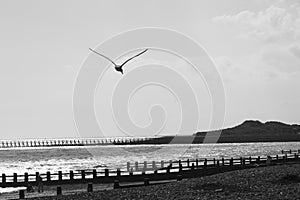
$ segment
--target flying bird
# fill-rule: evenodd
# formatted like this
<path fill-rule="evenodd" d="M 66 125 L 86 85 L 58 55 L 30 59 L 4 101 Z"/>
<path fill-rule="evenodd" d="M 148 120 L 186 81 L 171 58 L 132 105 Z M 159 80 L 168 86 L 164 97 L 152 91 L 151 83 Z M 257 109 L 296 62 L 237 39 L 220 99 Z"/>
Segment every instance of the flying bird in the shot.
<path fill-rule="evenodd" d="M 147 51 L 149 49 L 146 49 L 143 51 L 128 59 L 120 65 L 116 64 L 114 61 L 107 57 L 101 54 L 90 48 L 89 49 L 89 50 L 103 57 L 108 60 L 115 66 L 115 70 L 122 73 L 123 75 L 123 71 L 122 67 L 128 62 L 134 58 L 139 56 Z"/>

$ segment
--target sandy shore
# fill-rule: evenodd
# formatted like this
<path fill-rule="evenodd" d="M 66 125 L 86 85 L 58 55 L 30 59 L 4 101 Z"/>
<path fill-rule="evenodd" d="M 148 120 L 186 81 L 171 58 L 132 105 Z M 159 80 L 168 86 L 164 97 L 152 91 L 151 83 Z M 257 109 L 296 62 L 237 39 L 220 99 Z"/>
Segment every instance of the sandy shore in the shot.
<path fill-rule="evenodd" d="M 56 199 L 66 200 L 97 199 L 300 199 L 300 164 L 291 164 L 293 165 L 273 166 L 235 171 L 199 178 L 188 179 L 180 181 L 161 185 L 147 186 L 123 189 L 108 190 L 96 191 L 92 193 L 83 192 L 79 192 L 75 194 L 65 195 L 58 197 L 53 196 L 32 198 L 33 199 L 41 199 L 45 200 Z"/>

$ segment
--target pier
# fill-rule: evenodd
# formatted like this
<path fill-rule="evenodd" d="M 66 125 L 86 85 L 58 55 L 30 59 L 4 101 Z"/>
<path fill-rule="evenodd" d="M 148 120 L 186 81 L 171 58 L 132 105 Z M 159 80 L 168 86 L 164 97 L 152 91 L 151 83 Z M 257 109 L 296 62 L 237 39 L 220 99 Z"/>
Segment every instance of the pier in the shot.
<path fill-rule="evenodd" d="M 65 146 L 87 146 L 100 145 L 121 144 L 127 144 L 142 143 L 154 138 L 142 137 L 121 137 L 117 138 L 101 138 L 79 139 L 35 139 L 13 140 L 0 140 L 0 148 L 4 148 L 35 147 L 44 147 Z"/>

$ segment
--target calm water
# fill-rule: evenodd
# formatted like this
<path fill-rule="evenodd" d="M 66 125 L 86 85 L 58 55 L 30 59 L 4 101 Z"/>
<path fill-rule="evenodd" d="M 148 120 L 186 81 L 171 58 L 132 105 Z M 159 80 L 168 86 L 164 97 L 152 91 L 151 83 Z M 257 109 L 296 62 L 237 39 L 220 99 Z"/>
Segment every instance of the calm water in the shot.
<path fill-rule="evenodd" d="M 300 142 L 291 142 L 287 143 L 244 143 L 222 144 L 204 144 L 182 145 L 132 145 L 124 146 L 110 145 L 106 146 L 70 147 L 28 148 L 0 149 L 0 156 L 1 162 L 0 169 L 1 173 L 5 173 L 8 175 L 15 173 L 22 174 L 25 172 L 34 173 L 38 171 L 42 173 L 49 171 L 53 172 L 62 171 L 89 169 L 95 168 L 100 170 L 106 168 L 125 168 L 128 161 L 133 162 L 137 161 L 140 162 L 147 161 L 174 160 L 192 158 L 212 158 L 229 157 L 273 155 L 279 154 L 282 149 L 286 150 L 293 149 L 300 149 Z"/>

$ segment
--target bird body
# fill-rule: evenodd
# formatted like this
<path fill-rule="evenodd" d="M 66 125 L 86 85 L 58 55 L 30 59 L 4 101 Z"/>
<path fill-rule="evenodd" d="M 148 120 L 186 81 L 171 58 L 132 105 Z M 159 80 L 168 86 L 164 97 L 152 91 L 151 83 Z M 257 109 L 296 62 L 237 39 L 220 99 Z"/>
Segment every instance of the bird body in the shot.
<path fill-rule="evenodd" d="M 143 51 L 128 59 L 120 65 L 117 65 L 114 61 L 107 57 L 101 54 L 90 48 L 89 49 L 89 50 L 103 57 L 108 60 L 115 66 L 115 70 L 123 74 L 123 66 L 128 62 L 134 58 L 139 56 L 147 51 L 149 49 L 146 49 Z"/>
<path fill-rule="evenodd" d="M 115 70 L 122 73 L 123 75 L 123 71 L 122 66 L 117 65 L 116 67 L 115 65 Z"/>

